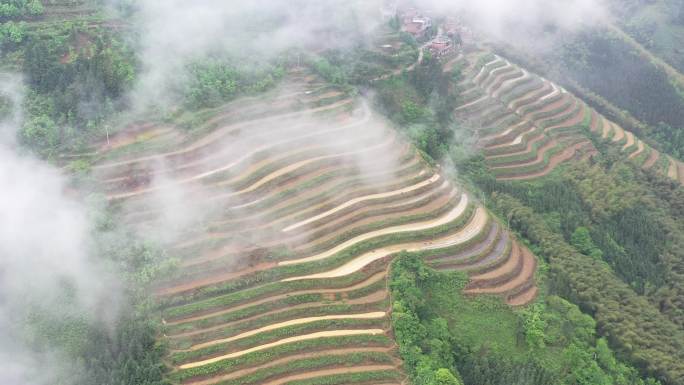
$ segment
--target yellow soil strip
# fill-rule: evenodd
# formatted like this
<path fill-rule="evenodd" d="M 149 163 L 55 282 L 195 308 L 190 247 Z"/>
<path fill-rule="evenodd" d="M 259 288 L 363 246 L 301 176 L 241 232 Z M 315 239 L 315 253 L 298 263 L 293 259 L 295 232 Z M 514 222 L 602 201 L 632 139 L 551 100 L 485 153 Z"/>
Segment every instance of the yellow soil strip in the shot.
<path fill-rule="evenodd" d="M 532 286 L 522 293 L 507 301 L 507 304 L 514 307 L 527 305 L 535 299 L 538 292 L 537 286 Z"/>
<path fill-rule="evenodd" d="M 236 195 L 252 191 L 274 179 L 311 163 L 322 160 L 358 154 L 369 151 L 378 149 L 382 147 L 387 146 L 393 142 L 395 138 L 392 136 L 388 136 L 385 141 L 370 147 L 363 148 L 358 150 L 320 156 L 303 160 L 280 169 L 266 176 L 249 187 L 242 190 L 225 196 Z M 250 169 L 246 172 L 229 180 L 213 184 L 216 186 L 221 186 L 228 185 L 239 179 L 247 176 L 258 169 L 254 168 L 253 170 Z"/>
<path fill-rule="evenodd" d="M 525 120 L 529 120 L 533 121 L 537 123 L 552 119 L 553 119 L 564 114 L 569 110 L 574 107 L 572 96 L 568 95 L 564 95 L 564 96 L 555 101 L 540 107 L 538 106 L 535 108 L 528 111 L 523 117 Z M 533 119 L 532 120 L 533 116 L 555 111 L 562 106 L 563 110 L 554 114 L 554 115 Z"/>
<path fill-rule="evenodd" d="M 315 221 L 317 221 L 325 217 L 333 214 L 348 207 L 361 202 L 385 198 L 404 194 L 421 188 L 435 183 L 441 179 L 441 174 L 435 174 L 430 178 L 417 184 L 398 190 L 382 193 L 369 195 L 353 199 L 332 209 L 310 218 L 289 226 L 281 231 L 288 232 Z"/>
<path fill-rule="evenodd" d="M 281 365 L 293 361 L 321 357 L 319 356 L 340 355 L 353 353 L 374 352 L 391 354 L 393 347 L 358 347 L 324 350 L 310 352 L 293 355 L 274 360 L 262 365 L 250 367 L 231 372 L 225 375 L 210 378 L 206 380 L 189 382 L 193 385 L 211 385 L 233 379 L 249 375 L 256 372 L 272 367 Z"/>
<path fill-rule="evenodd" d="M 618 125 L 614 123 L 613 122 L 613 126 L 615 130 L 614 135 L 612 139 L 612 142 L 618 142 L 624 138 L 625 136 L 625 131 Z"/>
<path fill-rule="evenodd" d="M 490 72 L 484 72 L 487 71 L 487 67 L 498 62 L 503 60 L 499 57 L 495 55 L 495 59 L 483 65 L 483 66 L 477 75 L 473 78 L 473 82 L 477 84 L 478 83 L 479 83 L 483 74 L 487 73 L 488 76 Z"/>
<path fill-rule="evenodd" d="M 530 125 L 530 127 L 525 131 L 521 133 L 515 138 L 510 142 L 506 143 L 504 143 L 494 146 L 488 147 L 488 149 L 493 149 L 497 148 L 508 147 L 522 143 L 524 137 L 528 134 L 535 130 L 537 128 L 535 125 L 528 121 L 523 121 L 523 123 L 531 124 Z M 530 142 L 534 141 L 535 139 L 539 137 L 539 136 L 531 138 L 530 137 Z M 543 135 L 540 132 L 540 136 Z"/>
<path fill-rule="evenodd" d="M 532 90 L 525 94 L 515 99 L 509 103 L 507 107 L 513 111 L 517 111 L 518 109 L 535 102 L 539 99 L 547 95 L 554 90 L 549 82 L 542 82 L 542 84 L 539 88 Z M 529 100 L 526 104 L 520 105 L 519 103 Z"/>
<path fill-rule="evenodd" d="M 118 162 L 102 164 L 92 167 L 96 169 L 114 168 L 119 166 L 133 164 L 139 162 L 165 158 L 169 156 L 186 154 L 209 144 L 231 132 L 242 127 L 268 122 L 281 120 L 289 117 L 304 116 L 318 112 L 333 109 L 353 102 L 350 98 L 336 103 L 302 111 L 296 111 L 260 119 L 242 122 L 216 130 L 204 137 L 184 148 L 174 151 L 158 154 L 150 155 Z"/>
<path fill-rule="evenodd" d="M 364 118 L 358 121 L 324 130 L 315 130 L 304 135 L 290 136 L 286 139 L 274 142 L 270 141 L 265 145 L 260 146 L 244 154 L 234 161 L 226 165 L 219 168 L 207 171 L 192 178 L 199 179 L 213 175 L 222 172 L 226 171 L 238 164 L 252 157 L 256 154 L 260 152 L 276 146 L 288 143 L 295 143 L 306 139 L 334 133 L 339 131 L 346 130 L 363 125 L 368 122 L 370 116 L 364 116 Z M 293 152 L 301 151 L 303 149 L 307 147 L 296 146 Z M 261 166 L 263 162 L 268 161 L 266 158 L 264 161 L 256 163 L 255 166 Z M 314 145 L 308 147 L 321 147 Z M 236 176 L 234 180 L 240 176 Z"/>
<path fill-rule="evenodd" d="M 522 71 L 522 76 L 509 79 L 501 83 L 500 87 L 492 94 L 494 98 L 499 98 L 502 93 L 506 91 L 509 91 L 515 88 L 517 83 L 523 82 L 527 79 L 531 77 L 530 73 L 523 69 L 519 69 Z"/>
<path fill-rule="evenodd" d="M 463 194 L 458 205 L 454 207 L 451 211 L 441 217 L 421 222 L 389 227 L 360 235 L 342 243 L 324 252 L 312 256 L 294 260 L 282 261 L 277 264 L 280 266 L 284 266 L 305 263 L 325 259 L 341 251 L 354 245 L 372 238 L 378 237 L 389 234 L 419 231 L 439 226 L 450 222 L 462 215 L 468 205 L 469 201 L 467 194 Z M 456 190 L 452 190 L 452 196 L 456 195 Z"/>
<path fill-rule="evenodd" d="M 576 152 L 581 148 L 590 144 L 590 142 L 587 141 L 576 144 L 570 147 L 565 149 L 561 154 L 557 154 L 550 159 L 548 165 L 542 170 L 536 173 L 513 176 L 502 176 L 495 178 L 498 180 L 524 180 L 531 179 L 544 176 L 552 172 L 555 168 L 555 167 L 564 162 L 569 160 L 574 157 Z"/>
<path fill-rule="evenodd" d="M 591 113 L 590 130 L 592 132 L 596 132 L 599 126 L 600 122 L 602 118 L 594 109 L 591 109 Z"/>
<path fill-rule="evenodd" d="M 377 273 L 363 281 L 348 287 L 343 288 L 323 289 L 314 289 L 291 292 L 284 294 L 279 294 L 255 300 L 213 312 L 196 316 L 193 316 L 172 321 L 162 321 L 168 325 L 176 325 L 211 318 L 265 303 L 287 298 L 294 295 L 311 294 L 332 294 L 349 292 L 369 286 L 381 280 L 385 279 L 386 273 L 383 271 Z"/>
<path fill-rule="evenodd" d="M 476 100 L 463 105 L 456 108 L 455 111 L 459 111 L 465 109 L 469 107 L 480 103 L 489 99 L 490 98 L 488 94 L 487 96 L 485 93 L 485 95 Z"/>
<path fill-rule="evenodd" d="M 513 279 L 500 286 L 472 289 L 464 291 L 471 294 L 483 294 L 487 293 L 496 294 L 504 293 L 522 285 L 530 279 L 534 274 L 536 267 L 536 260 L 530 251 L 525 248 L 521 248 L 523 263 L 523 268 L 520 274 Z"/>
<path fill-rule="evenodd" d="M 486 92 L 494 98 L 498 99 L 501 92 L 506 89 L 506 86 L 512 82 L 516 82 L 525 78 L 525 72 L 518 68 L 517 67 L 514 71 L 498 76 L 496 80 L 488 87 Z M 504 78 L 512 74 L 516 74 L 513 77 L 505 80 L 501 80 Z"/>
<path fill-rule="evenodd" d="M 316 247 L 315 245 L 323 244 L 361 226 L 382 221 L 396 219 L 406 216 L 417 215 L 435 211 L 449 205 L 452 199 L 450 193 L 452 188 L 448 181 L 444 181 L 442 185 L 426 194 L 422 194 L 407 201 L 403 200 L 399 200 L 380 205 L 372 205 L 352 211 L 336 220 L 319 224 L 321 225 L 312 226 L 304 236 L 309 236 L 302 243 L 292 246 L 295 253 L 311 247 Z M 384 214 L 373 215 L 359 220 L 349 221 L 349 218 L 367 211 L 379 208 L 402 208 L 407 205 L 427 198 L 431 198 L 426 201 L 422 202 L 420 206 Z M 318 233 L 316 232 L 321 229 L 326 229 L 326 232 L 313 238 L 310 232 Z M 303 234 L 297 234 L 299 237 Z"/>
<path fill-rule="evenodd" d="M 633 159 L 637 157 L 642 154 L 645 150 L 645 146 L 643 141 L 638 139 L 636 139 L 637 143 L 637 151 L 629 155 L 629 159 Z"/>
<path fill-rule="evenodd" d="M 642 168 L 647 169 L 649 169 L 653 167 L 658 160 L 660 156 L 660 153 L 656 150 L 652 148 L 648 147 L 650 148 L 650 153 Z"/>
<path fill-rule="evenodd" d="M 680 162 L 681 161 L 676 161 L 678 169 L 679 182 L 683 184 L 684 184 L 684 163 Z"/>
<path fill-rule="evenodd" d="M 189 349 L 180 351 L 195 351 L 206 347 L 229 342 L 248 337 L 258 334 L 277 329 L 319 321 L 328 320 L 353 319 L 377 319 L 385 317 L 386 313 L 384 312 L 372 312 L 370 313 L 338 315 L 332 315 L 313 317 L 309 317 L 290 320 L 270 325 L 257 329 L 249 331 L 233 336 L 226 338 L 211 341 L 194 345 Z"/>
<path fill-rule="evenodd" d="M 669 166 L 667 174 L 668 177 L 675 180 L 678 180 L 678 173 L 677 164 L 675 160 L 669 156 L 668 155 L 669 165 Z"/>
<path fill-rule="evenodd" d="M 230 163 L 199 174 L 184 178 L 173 182 L 173 185 L 186 184 L 191 182 L 200 180 L 218 173 L 226 171 L 257 153 L 271 147 L 276 144 L 271 144 L 262 146 L 244 155 Z M 116 199 L 127 198 L 163 189 L 167 186 L 156 186 L 154 187 L 149 187 L 114 195 L 109 196 L 110 199 Z M 328 131 L 336 131 L 346 129 L 353 126 L 362 124 L 363 120 L 350 125 L 337 127 Z M 304 138 L 320 134 L 320 132 L 315 134 L 301 136 L 294 139 L 286 140 L 281 142 L 289 142 L 293 140 L 300 140 Z M 244 173 L 243 173 L 222 184 L 233 182 L 236 178 L 241 177 Z M 310 148 L 320 147 L 316 145 L 314 145 L 307 147 Z M 303 149 L 302 148 L 298 148 L 296 152 Z M 214 185 L 220 185 L 223 183 L 218 183 Z M 265 160 L 260 163 L 269 161 Z"/>
<path fill-rule="evenodd" d="M 341 374 L 346 374 L 359 373 L 371 371 L 392 370 L 396 370 L 398 367 L 391 365 L 360 365 L 362 366 L 346 367 L 341 367 L 337 368 L 313 371 L 303 373 L 279 378 L 276 380 L 263 383 L 263 385 L 283 385 L 294 381 L 312 379 L 316 378 Z"/>
<path fill-rule="evenodd" d="M 502 72 L 505 73 L 509 72 L 512 68 L 513 70 L 515 68 L 506 60 L 506 64 L 503 66 L 495 68 L 495 69 L 488 73 L 488 74 L 479 85 L 483 86 L 486 84 L 491 81 L 495 81 L 498 76 L 500 76 Z M 490 83 L 487 87 L 487 88 L 492 85 Z"/>
<path fill-rule="evenodd" d="M 505 263 L 497 268 L 491 271 L 481 274 L 471 276 L 471 282 L 477 282 L 488 281 L 499 277 L 505 275 L 510 272 L 513 271 L 519 262 L 521 257 L 521 252 L 520 248 L 514 240 L 511 246 L 510 252 L 509 250 L 510 255 Z"/>
<path fill-rule="evenodd" d="M 323 299 L 322 301 L 316 302 L 309 302 L 277 309 L 255 314 L 249 317 L 242 318 L 208 327 L 200 328 L 190 331 L 183 332 L 176 334 L 164 335 L 171 339 L 176 339 L 190 337 L 204 334 L 209 332 L 226 328 L 234 325 L 252 321 L 258 319 L 272 315 L 294 310 L 313 309 L 322 309 L 330 305 L 330 300 Z M 371 304 L 380 302 L 388 297 L 388 293 L 386 288 L 381 288 L 373 293 L 362 297 L 351 299 L 343 299 L 342 302 L 347 305 Z M 277 298 L 269 302 L 277 302 Z"/>
<path fill-rule="evenodd" d="M 365 335 L 375 335 L 384 334 L 384 330 L 380 329 L 368 329 L 364 330 L 340 330 L 319 332 L 287 338 L 241 351 L 235 352 L 205 360 L 185 364 L 179 366 L 179 369 L 186 369 L 198 367 L 221 361 L 227 359 L 239 357 L 251 353 L 290 343 L 321 338 L 334 337 Z"/>
<path fill-rule="evenodd" d="M 371 263 L 387 256 L 404 250 L 409 251 L 416 251 L 420 250 L 442 248 L 465 242 L 471 239 L 482 231 L 486 225 L 488 217 L 485 210 L 479 206 L 474 217 L 466 227 L 455 233 L 446 236 L 437 240 L 416 242 L 404 244 L 392 245 L 374 250 L 363 254 L 351 261 L 333 270 L 326 272 L 304 276 L 285 279 L 283 281 L 292 281 L 308 279 L 323 279 L 339 277 L 351 274 L 361 269 Z"/>
<path fill-rule="evenodd" d="M 613 122 L 606 119 L 604 119 L 603 129 L 602 136 L 603 139 L 608 139 L 612 132 L 613 132 L 613 128 L 615 125 Z"/>
<path fill-rule="evenodd" d="M 550 93 L 540 98 L 537 102 L 540 102 L 550 98 L 554 97 L 559 94 L 563 92 L 560 88 L 555 85 L 555 83 L 551 83 L 552 89 L 553 87 L 553 92 Z"/>
<path fill-rule="evenodd" d="M 635 144 L 635 138 L 634 134 L 629 131 L 623 130 L 627 138 L 627 142 L 625 144 L 622 148 L 623 151 L 627 149 Z"/>
<path fill-rule="evenodd" d="M 521 162 L 515 161 L 508 163 L 491 166 L 491 169 L 496 170 L 501 170 L 518 168 L 542 162 L 546 153 L 557 146 L 558 142 L 554 139 L 551 139 L 536 150 L 536 157 L 533 159 Z M 532 146 L 537 142 L 543 139 L 543 135 L 532 141 L 528 142 L 527 148 L 521 151 L 515 153 L 507 154 L 495 157 L 487 158 L 488 159 L 500 158 L 513 155 L 532 153 Z"/>
<path fill-rule="evenodd" d="M 318 161 L 358 154 L 369 151 L 376 150 L 388 145 L 396 139 L 390 136 L 383 142 L 374 146 L 355 151 L 351 151 L 332 155 L 321 156 L 308 159 L 289 165 L 274 172 L 264 177 L 250 186 L 240 191 L 222 195 L 221 198 L 227 198 L 250 192 L 257 189 L 263 185 L 274 179 L 287 174 L 299 168 Z M 161 190 L 169 186 L 160 186 L 126 193 L 108 196 L 109 199 L 119 199 L 126 198 L 157 190 Z M 178 182 L 175 182 L 171 185 L 176 185 L 180 183 L 187 183 L 200 178 L 198 175 Z M 229 183 L 228 182 L 215 183 L 214 186 L 221 186 Z"/>

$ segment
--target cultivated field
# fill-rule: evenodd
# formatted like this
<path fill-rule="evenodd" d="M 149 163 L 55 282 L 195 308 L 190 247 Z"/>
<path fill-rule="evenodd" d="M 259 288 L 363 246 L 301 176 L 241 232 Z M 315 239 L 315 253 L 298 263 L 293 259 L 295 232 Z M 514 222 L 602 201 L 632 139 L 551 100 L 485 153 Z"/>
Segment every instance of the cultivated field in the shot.
<path fill-rule="evenodd" d="M 632 133 L 605 118 L 561 87 L 541 77 L 530 73 L 498 55 L 476 52 L 463 59 L 468 62 L 461 86 L 464 90 L 461 103 L 456 110 L 457 115 L 468 123 L 477 134 L 488 164 L 498 180 L 530 179 L 547 175 L 562 163 L 591 156 L 596 150 L 590 139 L 592 135 L 618 147 L 624 156 L 646 169 L 654 169 L 684 184 L 684 165 L 650 147 Z"/>
<path fill-rule="evenodd" d="M 102 146 L 94 172 L 112 204 L 121 206 L 125 220 L 144 231 L 173 232 L 177 217 L 194 219 L 172 238 L 171 254 L 179 259 L 179 272 L 158 283 L 156 294 L 162 306 L 166 340 L 171 348 L 172 379 L 183 384 L 401 384 L 406 380 L 391 332 L 387 272 L 392 256 L 403 250 L 419 253 L 438 269 L 467 271 L 472 279 L 464 291 L 469 295 L 496 294 L 513 306 L 525 305 L 535 298 L 535 257 L 470 195 L 426 163 L 404 139 L 370 111 L 366 104 L 305 74 L 292 74 L 288 90 L 259 99 L 247 98 L 229 104 L 189 131 L 152 125 L 133 126 Z M 477 83 L 494 93 L 501 79 L 490 81 L 480 75 Z M 538 143 L 543 155 L 552 152 L 547 143 Z M 516 177 L 519 173 L 502 171 L 501 176 Z M 501 75 L 514 72 L 502 66 Z M 503 171 L 511 162 L 500 162 Z"/>

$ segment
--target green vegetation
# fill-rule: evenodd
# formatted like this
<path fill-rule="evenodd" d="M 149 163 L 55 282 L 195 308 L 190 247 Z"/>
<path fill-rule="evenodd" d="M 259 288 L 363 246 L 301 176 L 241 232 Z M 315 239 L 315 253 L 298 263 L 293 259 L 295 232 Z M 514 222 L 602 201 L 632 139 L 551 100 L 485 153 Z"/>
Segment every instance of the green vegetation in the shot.
<path fill-rule="evenodd" d="M 394 299 L 392 322 L 402 357 L 414 384 L 544 384 L 658 384 L 652 379 L 642 380 L 636 370 L 620 362 L 603 339 L 596 337 L 596 323 L 592 317 L 581 312 L 578 307 L 556 296 L 550 296 L 524 309 L 514 311 L 494 297 L 465 298 L 461 293 L 468 279 L 461 273 L 440 273 L 429 268 L 418 254 L 401 254 L 392 265 L 390 288 Z"/>
<path fill-rule="evenodd" d="M 273 87 L 284 74 L 283 65 L 275 64 L 262 65 L 262 61 L 251 63 L 243 59 L 239 60 L 226 58 L 209 58 L 194 62 L 188 65 L 189 81 L 184 92 L 188 103 L 191 108 L 214 107 L 231 100 L 238 96 L 262 92 Z"/>
<path fill-rule="evenodd" d="M 0 3 L 0 22 L 4 22 L 11 19 L 15 19 L 25 17 L 32 17 L 42 15 L 44 11 L 44 6 L 40 0 L 2 0 Z"/>
<path fill-rule="evenodd" d="M 172 375 L 173 380 L 184 381 L 196 377 L 200 377 L 222 373 L 229 373 L 239 368 L 249 366 L 254 366 L 270 362 L 279 357 L 295 354 L 299 352 L 310 352 L 320 350 L 327 347 L 342 348 L 352 346 L 379 346 L 383 347 L 392 345 L 392 341 L 386 335 L 365 335 L 361 336 L 353 336 L 322 338 L 297 342 L 290 344 L 281 345 L 273 348 L 251 353 L 232 359 L 228 359 L 195 368 L 180 370 Z"/>

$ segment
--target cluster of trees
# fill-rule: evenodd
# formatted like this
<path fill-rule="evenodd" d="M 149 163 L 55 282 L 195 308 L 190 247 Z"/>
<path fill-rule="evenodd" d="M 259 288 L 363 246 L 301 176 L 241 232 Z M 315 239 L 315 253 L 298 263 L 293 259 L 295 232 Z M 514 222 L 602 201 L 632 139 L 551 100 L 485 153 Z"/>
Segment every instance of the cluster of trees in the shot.
<path fill-rule="evenodd" d="M 86 140 L 90 133 L 98 133 L 99 124 L 114 112 L 125 107 L 124 95 L 135 79 L 136 63 L 132 50 L 120 40 L 104 29 L 89 29 L 85 26 L 66 25 L 44 33 L 32 33 L 25 36 L 23 69 L 29 88 L 26 101 L 26 119 L 22 132 L 23 141 L 45 155 L 52 155 L 63 146 L 76 146 Z"/>
<path fill-rule="evenodd" d="M 622 384 L 657 385 L 654 379 L 642 379 L 637 370 L 624 364 L 618 360 L 605 339 L 596 338 L 596 321 L 576 306 L 557 296 L 549 296 L 545 300 L 520 311 L 510 324 L 502 323 L 499 327 L 516 329 L 518 337 L 512 346 L 501 347 L 504 341 L 490 341 L 483 335 L 479 343 L 450 330 L 448 318 L 455 323 L 462 322 L 458 314 L 450 314 L 451 306 L 437 302 L 446 296 L 459 296 L 468 279 L 463 273 L 440 273 L 428 267 L 418 254 L 401 253 L 393 263 L 390 276 L 390 285 L 393 301 L 392 323 L 402 357 L 414 384 L 477 384 L 508 385 L 512 384 L 539 385 L 601 385 Z M 483 299 L 464 299 L 459 300 L 474 303 L 473 307 L 489 307 Z M 498 306 L 500 312 L 513 312 L 509 307 Z"/>
<path fill-rule="evenodd" d="M 37 16 L 44 13 L 44 8 L 42 2 L 39 0 L 2 0 L 0 3 L 0 23 L 12 19 L 30 16 Z"/>
<path fill-rule="evenodd" d="M 8 21 L 10 22 L 0 23 L 0 48 L 10 50 L 23 42 L 26 36 L 26 22 L 18 22 Z"/>
<path fill-rule="evenodd" d="M 399 126 L 419 149 L 434 159 L 440 159 L 447 153 L 453 134 L 453 111 L 457 104 L 458 91 L 453 85 L 459 81 L 461 72 L 446 73 L 442 71 L 442 64 L 436 59 L 426 55 L 422 63 L 412 71 L 402 75 L 390 78 L 377 84 L 376 89 L 376 104 L 383 113 Z"/>
<path fill-rule="evenodd" d="M 418 256 L 402 252 L 393 262 L 390 275 L 390 288 L 393 300 L 392 307 L 392 323 L 395 337 L 399 345 L 401 357 L 414 385 L 463 385 L 458 372 L 455 368 L 455 358 L 451 347 L 455 344 L 454 336 L 449 332 L 446 320 L 442 318 L 436 318 L 429 320 L 423 318 L 428 311 L 428 304 L 424 299 L 424 287 L 436 273 L 426 265 Z"/>
<path fill-rule="evenodd" d="M 653 126 L 663 122 L 673 127 L 684 127 L 684 100 L 670 81 L 667 74 L 655 65 L 645 60 L 618 36 L 606 32 L 598 33 L 591 32 L 580 33 L 558 53 L 557 63 L 563 63 L 565 73 L 569 74 L 582 85 L 602 95 L 621 108 L 628 110 L 639 119 Z"/>
<path fill-rule="evenodd" d="M 251 93 L 261 92 L 273 87 L 284 74 L 284 68 L 278 64 L 238 63 L 232 60 L 217 58 L 208 58 L 203 60 L 195 61 L 187 66 L 189 80 L 185 90 L 186 100 L 189 106 L 196 108 L 207 107 L 214 107 L 226 102 L 240 95 Z"/>
<path fill-rule="evenodd" d="M 550 282 L 552 291 L 578 304 L 582 309 L 595 317 L 599 329 L 613 347 L 638 368 L 667 384 L 681 384 L 684 377 L 684 335 L 680 327 L 659 312 L 657 308 L 637 294 L 614 274 L 608 265 L 582 253 L 566 242 L 562 236 L 552 230 L 543 217 L 510 195 L 503 193 L 494 193 L 489 200 L 493 206 L 503 217 L 508 218 L 510 224 L 531 242 L 537 255 L 544 257 L 549 265 Z"/>

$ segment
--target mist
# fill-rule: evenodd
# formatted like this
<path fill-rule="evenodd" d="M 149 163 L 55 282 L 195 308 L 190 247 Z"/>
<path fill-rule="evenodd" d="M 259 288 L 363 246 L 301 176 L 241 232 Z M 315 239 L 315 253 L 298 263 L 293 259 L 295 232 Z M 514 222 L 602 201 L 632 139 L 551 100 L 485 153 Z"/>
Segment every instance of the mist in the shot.
<path fill-rule="evenodd" d="M 323 1 L 299 0 L 261 0 L 241 2 L 229 2 L 218 0 L 201 0 L 189 2 L 178 0 L 159 1 L 155 0 L 143 0 L 136 3 L 134 22 L 139 31 L 140 39 L 139 45 L 142 71 L 138 84 L 133 93 L 133 105 L 138 108 L 152 104 L 171 104 L 178 101 L 177 89 L 182 85 L 186 75 L 185 66 L 190 62 L 213 55 L 226 56 L 244 61 L 268 61 L 280 55 L 286 50 L 297 48 L 312 50 L 348 47 L 352 44 L 363 42 L 365 38 L 379 23 L 380 0 L 362 1 L 327 0 Z"/>
<path fill-rule="evenodd" d="M 90 319 L 109 323 L 115 315 L 119 292 L 117 282 L 91 254 L 90 220 L 83 204 L 66 195 L 68 179 L 58 169 L 20 150 L 21 146 L 16 139 L 21 119 L 21 79 L 16 76 L 4 75 L 0 77 L 0 94 L 10 103 L 9 113 L 0 124 L 0 184 L 4 190 L 0 202 L 0 336 L 0 383 L 10 385 L 39 385 L 77 378 L 80 371 L 78 364 L 68 357 L 69 336 L 55 335 L 61 324 L 71 321 L 86 322 Z"/>

